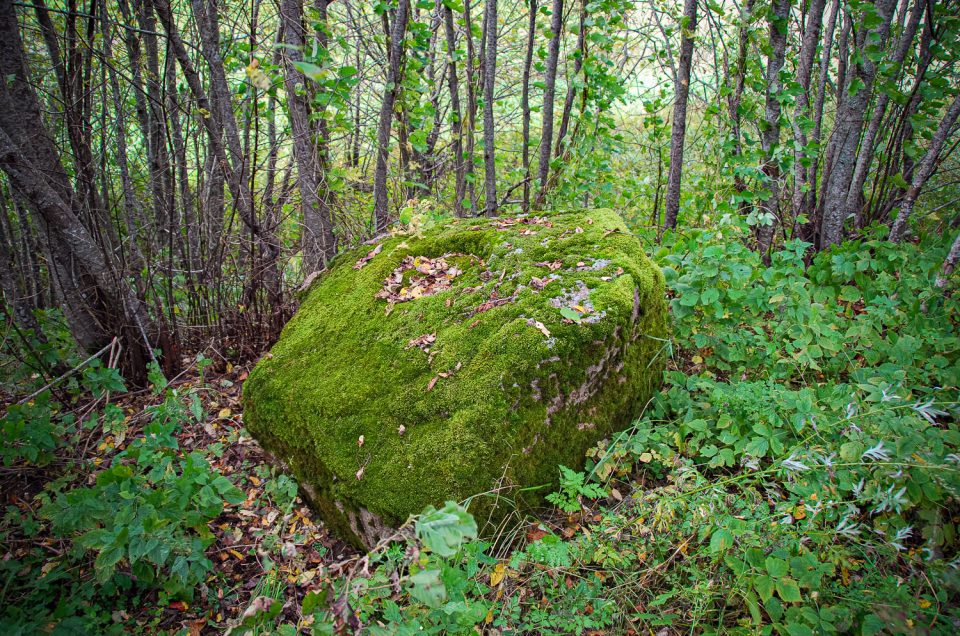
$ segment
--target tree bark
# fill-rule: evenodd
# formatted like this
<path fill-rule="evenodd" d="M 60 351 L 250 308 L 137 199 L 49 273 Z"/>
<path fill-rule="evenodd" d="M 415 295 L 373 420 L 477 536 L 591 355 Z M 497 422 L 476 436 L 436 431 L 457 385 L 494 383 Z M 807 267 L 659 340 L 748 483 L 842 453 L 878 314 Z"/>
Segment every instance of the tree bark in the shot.
<path fill-rule="evenodd" d="M 897 216 L 891 228 L 890 240 L 895 243 L 900 242 L 904 237 L 909 219 L 916 201 L 925 183 L 935 171 L 940 154 L 960 114 L 960 96 L 957 96 L 948 109 L 933 136 L 929 147 L 913 176 L 911 184 L 907 191 Z"/>
<path fill-rule="evenodd" d="M 529 211 L 531 190 L 530 185 L 530 123 L 531 117 L 530 98 L 530 81 L 536 30 L 537 0 L 528 0 L 528 24 L 526 36 L 526 48 L 523 71 L 521 92 L 522 130 L 522 155 L 521 162 L 524 180 L 521 209 L 525 213 Z"/>
<path fill-rule="evenodd" d="M 803 201 L 809 186 L 807 179 L 806 152 L 808 137 L 805 129 L 812 121 L 812 114 L 810 106 L 810 86 L 814 59 L 819 45 L 826 0 L 811 0 L 807 14 L 801 47 L 800 60 L 797 71 L 797 79 L 801 89 L 798 95 L 794 113 L 793 129 L 794 137 L 794 185 L 791 208 L 794 215 L 800 215 L 803 205 Z"/>
<path fill-rule="evenodd" d="M 890 98 L 890 93 L 882 89 L 878 95 L 876 105 L 861 145 L 846 202 L 845 216 L 855 215 L 857 227 L 862 227 L 864 222 L 863 189 L 866 182 L 868 171 L 873 159 L 876 141 Z M 911 46 L 926 5 L 925 0 L 916 0 L 890 61 L 896 68 L 898 73 Z"/>
<path fill-rule="evenodd" d="M 466 172 L 463 154 L 463 128 L 462 113 L 459 94 L 459 82 L 456 61 L 456 40 L 452 9 L 444 3 L 443 8 L 443 14 L 449 70 L 447 74 L 448 86 L 450 95 L 452 123 L 451 127 L 453 163 L 455 175 L 455 191 L 454 212 L 457 217 L 465 216 L 463 202 L 466 195 Z"/>
<path fill-rule="evenodd" d="M 84 203 L 73 190 L 54 142 L 44 126 L 39 103 L 26 67 L 26 57 L 12 0 L 0 0 L 0 73 L 4 79 L 0 86 L 0 167 L 7 175 L 12 186 L 30 205 L 44 231 L 53 261 L 48 263 L 50 273 L 63 293 L 64 307 L 72 332 L 80 346 L 89 352 L 99 350 L 114 336 L 119 336 L 124 345 L 123 367 L 132 383 L 144 380 L 145 363 L 151 350 L 146 338 L 147 319 L 145 309 L 137 299 L 125 278 L 118 274 L 110 252 L 103 250 L 80 219 Z"/>
<path fill-rule="evenodd" d="M 883 43 L 889 31 L 895 0 L 877 0 L 875 6 L 880 22 L 869 33 L 865 31 L 858 34 L 856 45 L 860 52 L 859 60 L 854 69 L 853 80 L 861 84 L 852 96 L 845 88 L 846 96 L 838 108 L 835 125 L 831 137 L 835 147 L 835 157 L 828 175 L 823 204 L 823 212 L 820 221 L 819 249 L 824 249 L 841 241 L 843 234 L 843 226 L 847 209 L 847 198 L 856 164 L 857 153 L 865 115 L 875 79 L 877 68 L 865 49 L 873 42 Z"/>
<path fill-rule="evenodd" d="M 764 127 L 761 138 L 761 143 L 765 156 L 763 171 L 767 179 L 767 185 L 770 195 L 768 202 L 768 212 L 772 217 L 769 222 L 758 227 L 758 248 L 763 257 L 767 261 L 775 230 L 780 220 L 780 181 L 781 175 L 776 155 L 780 141 L 780 123 L 781 107 L 780 98 L 783 88 L 779 73 L 784 65 L 788 24 L 791 0 L 774 0 L 768 20 L 770 53 L 766 73 L 766 86 Z"/>
<path fill-rule="evenodd" d="M 670 162 L 665 207 L 664 229 L 676 229 L 679 208 L 687 109 L 695 33 L 697 24 L 697 8 L 698 0 L 685 0 L 683 18 L 681 24 L 681 40 L 679 64 L 675 86 L 675 100 L 671 136 Z"/>
<path fill-rule="evenodd" d="M 484 154 L 485 176 L 485 213 L 489 218 L 497 215 L 497 195 L 496 182 L 494 118 L 493 113 L 495 86 L 498 31 L 497 8 L 497 0 L 487 0 L 485 5 L 487 30 L 486 39 L 484 93 Z"/>
<path fill-rule="evenodd" d="M 387 172 L 389 153 L 389 146 L 393 117 L 393 111 L 401 80 L 401 67 L 403 52 L 403 41 L 409 19 L 410 5 L 409 0 L 399 0 L 391 31 L 387 70 L 383 100 L 381 104 L 377 134 L 377 153 L 373 187 L 375 234 L 386 232 L 389 217 L 387 183 Z"/>
<path fill-rule="evenodd" d="M 545 85 L 542 110 L 542 120 L 538 175 L 539 188 L 534 205 L 535 209 L 540 209 L 544 206 L 548 182 L 550 165 L 552 154 L 553 127 L 556 81 L 559 57 L 560 40 L 563 28 L 563 0 L 553 0 L 551 19 L 551 38 L 548 45 L 548 53 L 545 74 Z"/>
<path fill-rule="evenodd" d="M 960 256 L 960 234 L 958 234 L 942 266 L 941 271 L 935 279 L 935 286 L 938 288 L 944 288 L 955 269 Z"/>
<path fill-rule="evenodd" d="M 324 268 L 335 253 L 333 229 L 328 215 L 323 214 L 318 193 L 322 176 L 316 147 L 314 143 L 310 121 L 309 89 L 306 85 L 306 78 L 296 64 L 302 61 L 305 42 L 303 19 L 303 0 L 282 0 L 280 7 L 280 18 L 284 35 L 284 79 L 288 115 L 291 128 L 294 156 L 297 163 L 297 181 L 300 193 L 300 206 L 302 211 L 301 244 L 304 276 Z"/>

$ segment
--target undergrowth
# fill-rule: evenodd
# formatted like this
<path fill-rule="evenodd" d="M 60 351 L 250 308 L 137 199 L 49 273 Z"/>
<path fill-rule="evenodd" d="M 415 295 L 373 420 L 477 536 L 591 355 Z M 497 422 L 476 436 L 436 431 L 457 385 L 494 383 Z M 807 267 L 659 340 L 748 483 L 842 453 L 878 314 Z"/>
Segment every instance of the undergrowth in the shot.
<path fill-rule="evenodd" d="M 594 449 L 585 474 L 561 468 L 560 490 L 549 498 L 560 509 L 501 542 L 466 541 L 455 555 L 436 553 L 408 534 L 366 558 L 356 576 L 333 578 L 324 593 L 331 603 L 304 613 L 304 622 L 319 632 L 361 628 L 375 634 L 442 633 L 480 629 L 495 633 L 772 633 L 798 635 L 834 632 L 955 633 L 959 625 L 957 536 L 960 467 L 957 388 L 960 380 L 956 298 L 931 286 L 945 247 L 935 244 L 895 246 L 878 239 L 847 243 L 804 264 L 805 244 L 789 241 L 767 267 L 748 246 L 746 228 L 730 223 L 669 238 L 657 255 L 667 275 L 675 336 L 674 361 L 663 391 L 631 428 Z M 422 592 L 429 571 L 431 595 Z"/>
<path fill-rule="evenodd" d="M 492 539 L 482 539 L 467 507 L 452 502 L 413 518 L 371 552 L 289 574 L 275 567 L 266 551 L 258 557 L 265 574 L 252 584 L 245 610 L 216 624 L 235 633 L 595 633 L 743 633 L 804 635 L 818 633 L 955 633 L 960 628 L 957 523 L 960 486 L 960 434 L 957 429 L 960 343 L 955 285 L 939 291 L 932 284 L 946 247 L 935 240 L 898 246 L 870 238 L 841 245 L 805 264 L 806 245 L 790 241 L 765 265 L 747 245 L 750 231 L 735 221 L 668 237 L 655 255 L 667 276 L 674 334 L 664 388 L 631 427 L 592 449 L 582 474 L 559 466 L 559 490 L 547 499 L 557 507 Z M 210 557 L 212 519 L 245 495 L 208 462 L 221 448 L 181 450 L 174 432 L 205 417 L 196 390 L 180 391 L 154 375 L 156 398 L 141 427 L 127 431 L 130 417 L 103 399 L 77 417 L 76 395 L 106 396 L 122 390 L 122 381 L 108 365 L 92 364 L 65 385 L 41 392 L 22 404 L 8 403 L 2 425 L 4 466 L 9 470 L 54 466 L 52 479 L 32 486 L 4 516 L 0 629 L 5 633 L 94 633 L 133 631 L 118 613 L 140 602 L 204 602 L 215 566 Z M 93 428 L 99 440 L 130 438 L 107 462 L 68 466 L 63 453 Z M 279 499 L 287 520 L 293 505 L 290 479 L 261 472 L 265 497 Z M 28 547 L 44 531 L 58 538 L 56 546 Z M 292 548 L 274 539 L 273 557 Z M 139 631 L 161 631 L 155 624 L 139 624 Z"/>

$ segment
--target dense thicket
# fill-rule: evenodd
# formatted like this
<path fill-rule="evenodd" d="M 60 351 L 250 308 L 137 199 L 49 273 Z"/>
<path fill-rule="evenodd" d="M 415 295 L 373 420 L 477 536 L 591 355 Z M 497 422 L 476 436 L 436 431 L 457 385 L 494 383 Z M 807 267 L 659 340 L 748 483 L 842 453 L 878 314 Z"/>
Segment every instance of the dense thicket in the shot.
<path fill-rule="evenodd" d="M 894 225 L 890 240 L 903 240 L 916 200 L 949 162 L 956 144 L 958 3 L 912 0 L 713 3 L 610 0 L 478 3 L 455 0 L 220 2 L 213 0 L 95 0 L 52 4 L 4 0 L 0 12 L 3 76 L 0 141 L 4 307 L 22 334 L 43 338 L 36 311 L 60 307 L 79 345 L 93 352 L 117 336 L 123 341 L 127 374 L 137 380 L 156 349 L 169 372 L 176 368 L 180 350 L 213 336 L 271 337 L 289 314 L 290 291 L 345 247 L 386 230 L 402 213 L 491 215 L 535 207 L 608 206 L 670 228 L 697 225 L 707 214 L 743 214 L 756 229 L 756 248 L 768 253 L 774 243 L 796 235 L 821 250 L 875 222 Z"/>

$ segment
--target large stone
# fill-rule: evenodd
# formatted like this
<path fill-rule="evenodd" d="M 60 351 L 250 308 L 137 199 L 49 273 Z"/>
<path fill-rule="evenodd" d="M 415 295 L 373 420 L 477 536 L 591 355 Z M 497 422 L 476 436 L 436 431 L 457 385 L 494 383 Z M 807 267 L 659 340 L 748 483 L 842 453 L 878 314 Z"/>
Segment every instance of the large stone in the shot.
<path fill-rule="evenodd" d="M 396 236 L 342 255 L 312 287 L 271 353 L 259 362 L 244 386 L 245 424 L 252 434 L 296 475 L 313 506 L 346 539 L 369 546 L 422 508 L 495 490 L 515 503 L 536 504 L 556 480 L 558 465 L 581 467 L 586 450 L 603 438 L 628 426 L 660 383 L 666 355 L 666 306 L 662 275 L 616 213 L 605 209 L 534 217 L 453 220 L 417 235 Z M 503 514 L 493 495 L 473 498 L 469 509 L 483 519 Z"/>

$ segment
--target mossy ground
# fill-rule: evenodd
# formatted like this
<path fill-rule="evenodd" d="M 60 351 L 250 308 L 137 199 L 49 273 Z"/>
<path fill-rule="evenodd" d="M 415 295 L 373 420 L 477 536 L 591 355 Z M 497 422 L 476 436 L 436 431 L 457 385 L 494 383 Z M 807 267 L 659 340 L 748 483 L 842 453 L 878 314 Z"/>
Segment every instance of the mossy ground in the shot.
<path fill-rule="evenodd" d="M 558 465 L 579 466 L 586 449 L 636 417 L 661 380 L 666 319 L 663 278 L 615 212 L 606 210 L 538 216 L 539 220 L 455 219 L 420 236 L 396 236 L 383 241 L 382 250 L 359 270 L 353 266 L 371 251 L 370 246 L 344 254 L 312 288 L 272 352 L 252 372 L 244 388 L 246 426 L 265 447 L 291 466 L 297 477 L 313 491 L 313 501 L 331 524 L 354 536 L 342 511 L 368 510 L 389 525 L 397 525 L 429 505 L 490 490 L 499 481 L 526 487 L 554 482 Z M 436 257 L 448 254 L 469 254 L 479 259 L 462 259 L 451 289 L 392 306 L 376 295 L 406 255 Z M 579 323 L 564 319 L 560 308 L 571 302 L 590 310 Z M 437 334 L 428 354 L 409 342 L 432 332 Z M 490 300 L 511 300 L 480 312 Z"/>

